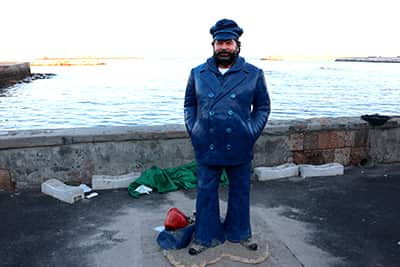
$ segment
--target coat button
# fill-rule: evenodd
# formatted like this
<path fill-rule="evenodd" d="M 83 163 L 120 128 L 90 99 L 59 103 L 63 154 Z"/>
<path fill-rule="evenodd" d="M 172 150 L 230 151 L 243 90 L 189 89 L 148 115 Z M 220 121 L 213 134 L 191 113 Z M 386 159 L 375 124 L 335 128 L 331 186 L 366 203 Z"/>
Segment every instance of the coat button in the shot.
<path fill-rule="evenodd" d="M 230 96 L 231 100 L 232 99 L 236 98 L 236 94 L 234 93 L 233 92 Z"/>
<path fill-rule="evenodd" d="M 227 112 L 229 116 L 231 116 L 235 113 L 231 110 L 227 110 L 229 111 Z"/>
<path fill-rule="evenodd" d="M 214 97 L 214 93 L 209 93 L 208 96 L 209 98 L 213 98 Z"/>
<path fill-rule="evenodd" d="M 227 150 L 231 150 L 232 148 L 233 147 L 229 144 L 227 144 L 226 147 Z"/>
<path fill-rule="evenodd" d="M 210 150 L 214 150 L 215 148 L 214 144 L 210 144 L 209 148 Z"/>
<path fill-rule="evenodd" d="M 232 129 L 230 128 L 226 128 L 226 131 L 229 135 L 232 131 Z"/>
<path fill-rule="evenodd" d="M 210 117 L 212 117 L 216 114 L 215 113 L 214 111 L 210 111 L 209 113 Z"/>

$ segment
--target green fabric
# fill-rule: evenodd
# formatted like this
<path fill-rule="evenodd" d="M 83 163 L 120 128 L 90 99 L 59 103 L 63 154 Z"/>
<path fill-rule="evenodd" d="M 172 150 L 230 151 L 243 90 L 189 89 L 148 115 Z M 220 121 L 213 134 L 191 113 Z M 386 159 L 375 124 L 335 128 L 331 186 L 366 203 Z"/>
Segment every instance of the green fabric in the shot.
<path fill-rule="evenodd" d="M 138 198 L 141 194 L 134 190 L 141 185 L 144 185 L 152 188 L 160 193 L 164 193 L 181 189 L 191 189 L 197 186 L 196 168 L 197 164 L 194 162 L 188 164 L 177 166 L 179 167 L 168 168 L 162 169 L 156 166 L 153 166 L 149 169 L 144 171 L 136 180 L 129 185 L 128 190 L 129 194 L 134 198 Z M 228 179 L 225 170 L 221 177 L 221 185 L 228 185 Z"/>

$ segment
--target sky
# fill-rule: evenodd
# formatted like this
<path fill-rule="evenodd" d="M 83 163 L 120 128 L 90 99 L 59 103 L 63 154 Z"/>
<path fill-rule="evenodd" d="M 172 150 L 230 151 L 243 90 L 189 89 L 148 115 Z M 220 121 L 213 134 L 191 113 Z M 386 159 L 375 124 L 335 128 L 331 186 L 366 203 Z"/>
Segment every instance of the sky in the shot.
<path fill-rule="evenodd" d="M 211 0 L 147 0 L 143 1 L 125 0 L 2 0 L 0 4 L 0 60 L 28 60 L 41 57 L 112 56 L 152 57 L 173 58 L 177 57 L 190 58 L 208 57 L 212 54 L 210 28 L 218 19 L 227 18 L 235 20 L 244 30 L 241 40 L 242 44 L 242 55 L 253 58 L 272 56 L 400 56 L 400 36 L 397 29 L 400 24 L 399 7 L 395 0 L 360 1 L 356 0 L 249 0 L 245 1 L 229 0 L 225 1 Z"/>

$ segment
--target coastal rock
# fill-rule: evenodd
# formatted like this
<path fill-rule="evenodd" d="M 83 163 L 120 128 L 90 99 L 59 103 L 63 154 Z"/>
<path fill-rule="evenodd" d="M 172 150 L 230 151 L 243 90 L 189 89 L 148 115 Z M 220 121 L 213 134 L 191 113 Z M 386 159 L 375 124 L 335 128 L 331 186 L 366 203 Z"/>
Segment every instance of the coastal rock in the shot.
<path fill-rule="evenodd" d="M 0 61 L 0 88 L 3 87 L 7 87 L 13 84 L 15 84 L 15 81 L 18 81 L 30 76 L 31 76 L 31 72 L 29 62 L 18 63 L 14 62 L 10 62 L 2 63 Z"/>

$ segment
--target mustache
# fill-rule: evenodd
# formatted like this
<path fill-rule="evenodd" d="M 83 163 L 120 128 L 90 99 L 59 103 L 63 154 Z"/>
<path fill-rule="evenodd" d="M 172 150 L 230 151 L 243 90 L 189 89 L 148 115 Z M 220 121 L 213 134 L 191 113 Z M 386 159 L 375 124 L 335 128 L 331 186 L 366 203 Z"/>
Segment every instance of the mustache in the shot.
<path fill-rule="evenodd" d="M 233 64 L 237 57 L 238 53 L 236 51 L 230 52 L 232 51 L 223 50 L 219 50 L 221 51 L 214 51 L 214 57 L 216 61 L 217 65 L 229 66 L 229 65 Z"/>
<path fill-rule="evenodd" d="M 218 52 L 217 50 L 216 55 L 219 56 L 223 54 L 228 54 L 230 56 L 234 54 L 235 53 L 224 49 L 219 51 Z"/>

